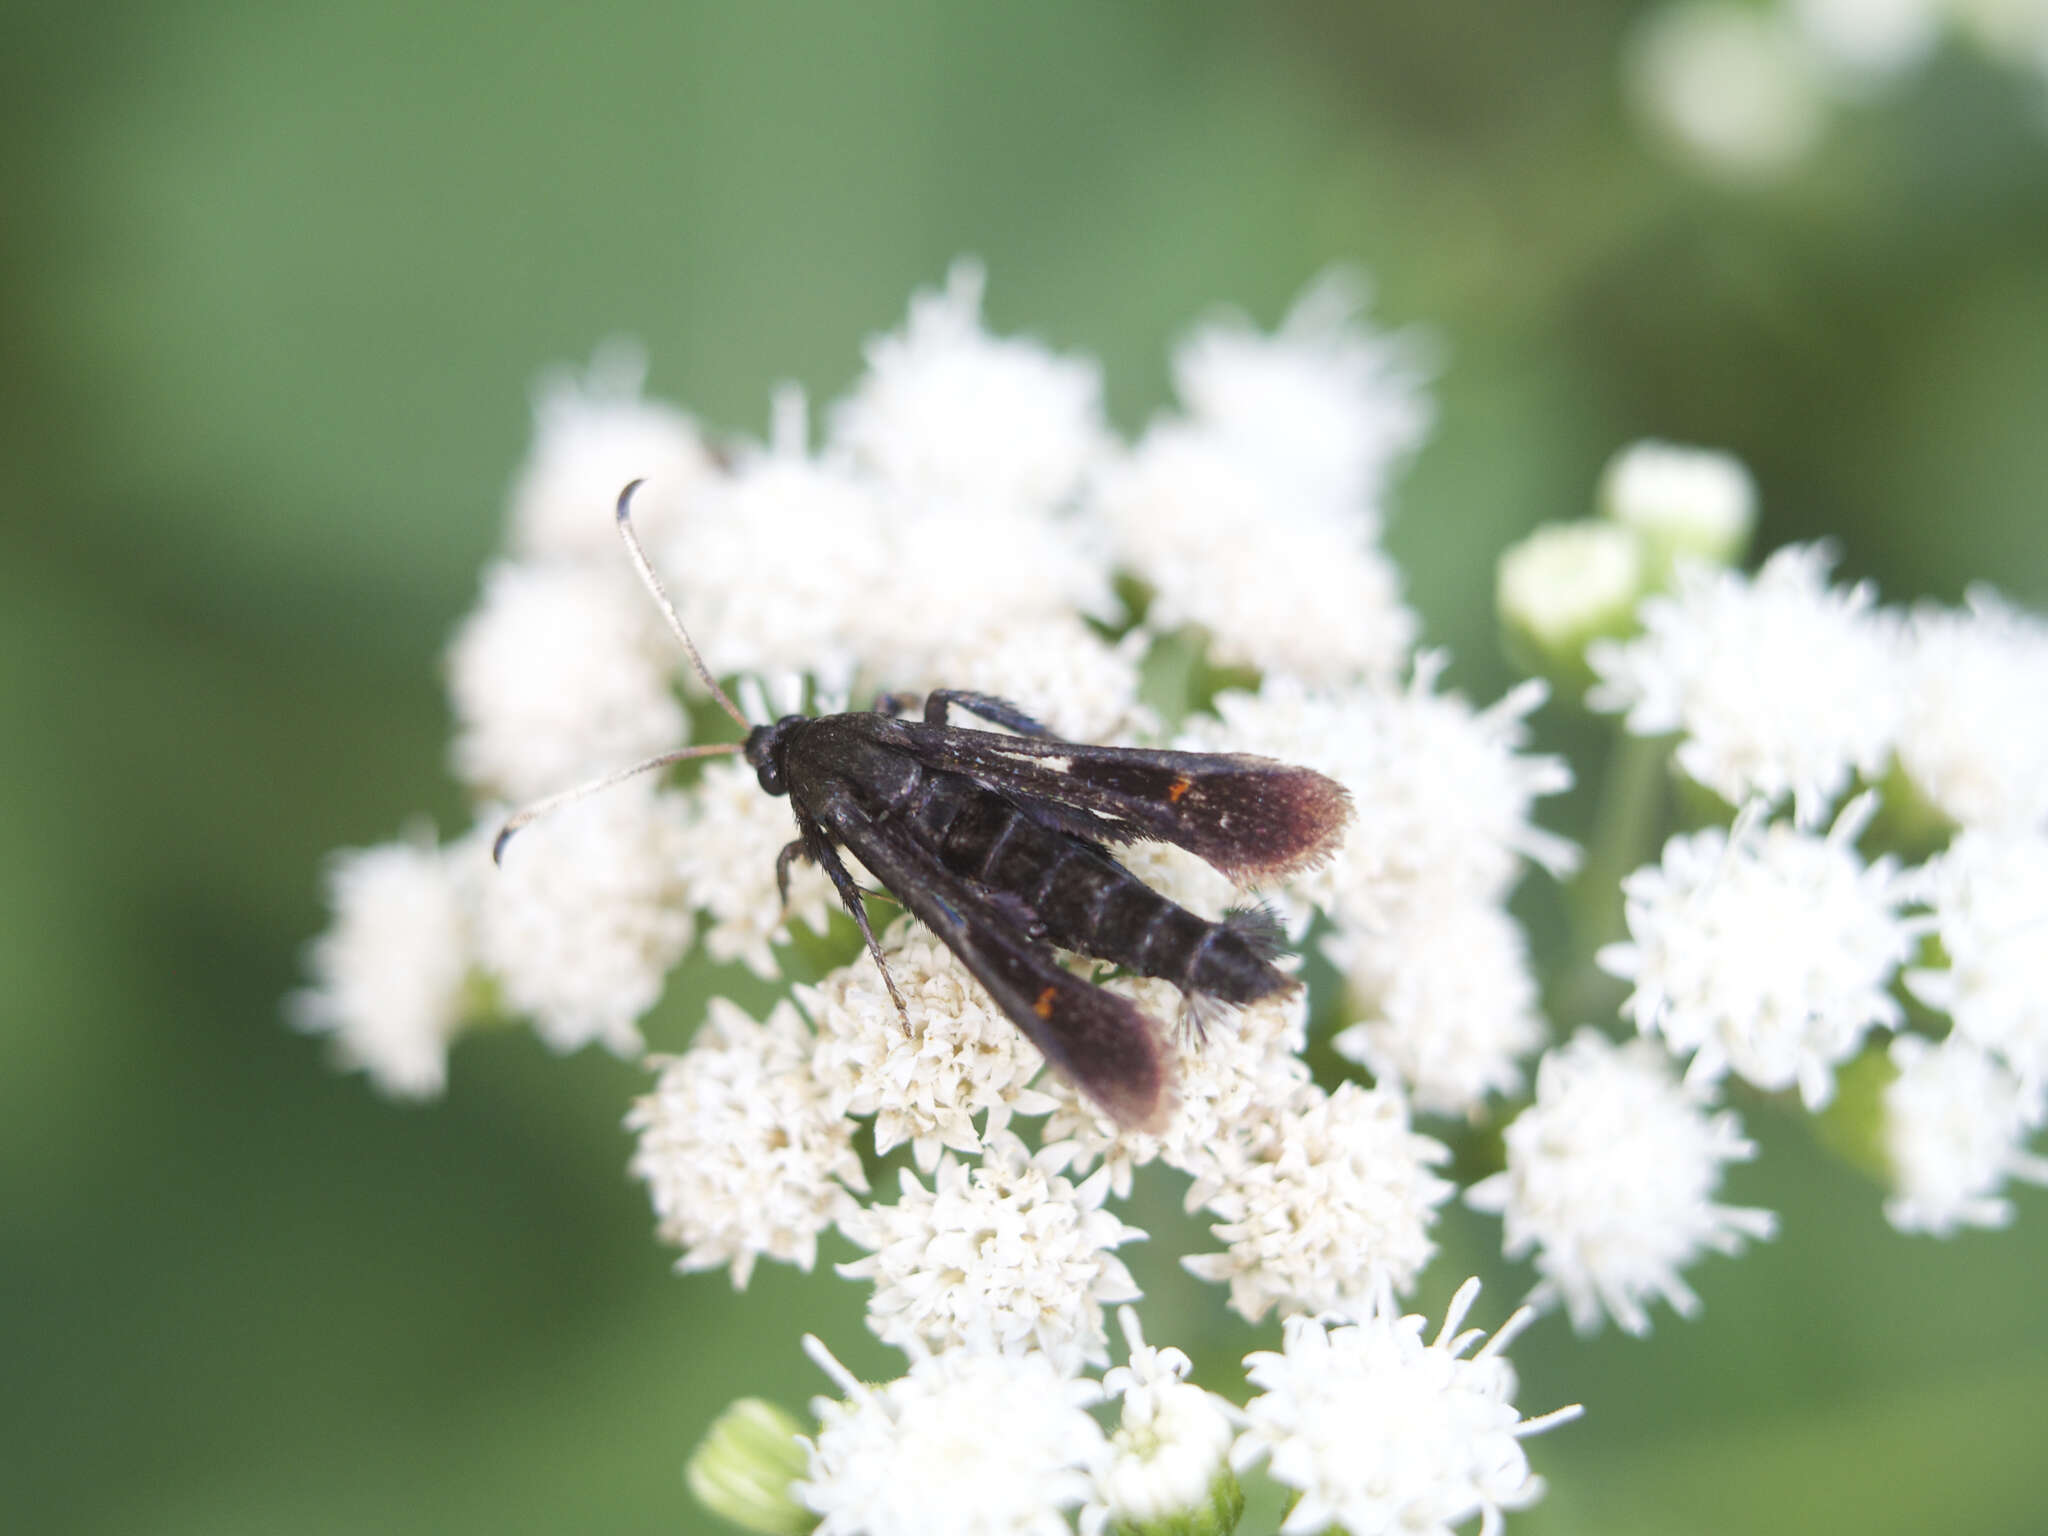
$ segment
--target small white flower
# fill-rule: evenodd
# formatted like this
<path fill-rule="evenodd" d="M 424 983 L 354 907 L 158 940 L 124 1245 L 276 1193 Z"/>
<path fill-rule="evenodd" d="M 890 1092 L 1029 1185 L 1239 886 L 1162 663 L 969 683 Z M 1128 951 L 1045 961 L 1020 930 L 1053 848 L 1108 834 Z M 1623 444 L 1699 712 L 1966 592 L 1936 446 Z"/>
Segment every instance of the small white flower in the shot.
<path fill-rule="evenodd" d="M 1904 1035 L 1893 1041 L 1890 1056 L 1899 1073 L 1885 1091 L 1885 1145 L 1897 1191 L 1885 1205 L 1886 1218 L 1899 1230 L 1947 1237 L 1966 1225 L 1993 1228 L 2009 1225 L 2014 1207 L 2001 1191 L 2007 1177 L 2048 1185 L 2048 1160 L 2025 1151 L 2025 1142 L 2048 1113 L 2038 1089 L 2029 1090 L 1991 1055 L 1957 1034 L 1937 1046 L 1920 1036 Z"/>
<path fill-rule="evenodd" d="M 1042 1115 L 1057 1101 L 1031 1086 L 1045 1064 L 1038 1051 L 943 943 L 907 917 L 892 925 L 881 937 L 882 951 L 910 1016 L 907 1030 L 871 957 L 864 952 L 813 987 L 798 987 L 795 995 L 817 1028 L 816 1072 L 843 1113 L 874 1117 L 877 1154 L 909 1141 L 918 1166 L 928 1172 L 937 1166 L 941 1147 L 977 1154 L 984 1144 L 973 1120 L 988 1111 L 995 1129 L 1010 1115 Z"/>
<path fill-rule="evenodd" d="M 520 833 L 504 850 L 503 865 L 481 881 L 479 949 L 486 970 L 498 980 L 508 1007 L 532 1015 L 538 1033 L 554 1050 L 568 1052 L 594 1041 L 623 1056 L 643 1048 L 636 1022 L 659 997 L 668 971 L 688 947 L 694 931 L 680 876 L 680 853 L 691 837 L 685 801 L 640 779 L 563 807 Z"/>
<path fill-rule="evenodd" d="M 1362 1311 L 1352 1324 L 1296 1316 L 1286 1321 L 1283 1350 L 1247 1356 L 1248 1379 L 1263 1391 L 1244 1410 L 1250 1422 L 1232 1454 L 1239 1469 L 1263 1458 L 1273 1479 L 1301 1494 L 1279 1530 L 1289 1536 L 1339 1529 L 1357 1536 L 1445 1536 L 1477 1514 L 1483 1536 L 1499 1532 L 1503 1511 L 1528 1507 L 1541 1497 L 1544 1483 L 1531 1471 L 1521 1441 L 1578 1415 L 1576 1406 L 1526 1421 L 1513 1406 L 1516 1376 L 1503 1351 L 1531 1316 L 1519 1311 L 1471 1359 L 1463 1358 L 1484 1332 L 1458 1330 L 1479 1290 L 1476 1278 L 1459 1289 L 1433 1342 L 1424 1343 L 1422 1315 L 1399 1316 L 1387 1305 Z"/>
<path fill-rule="evenodd" d="M 775 399 L 772 441 L 704 490 L 675 534 L 658 547 L 649 546 L 712 673 L 810 671 L 843 688 L 860 656 L 855 637 L 888 567 L 888 507 L 875 487 L 836 462 L 814 458 L 807 451 L 806 405 L 800 392 L 787 388 Z"/>
<path fill-rule="evenodd" d="M 1287 1110 L 1232 1128 L 1235 1143 L 1220 1154 L 1221 1171 L 1198 1177 L 1187 1198 L 1225 1218 L 1211 1229 L 1228 1251 L 1184 1258 L 1184 1267 L 1200 1278 L 1230 1285 L 1232 1308 L 1254 1323 L 1277 1305 L 1283 1313 L 1365 1309 L 1378 1294 L 1407 1290 L 1436 1250 L 1429 1229 L 1453 1186 L 1429 1170 L 1450 1156 L 1444 1145 L 1412 1132 L 1406 1103 L 1397 1091 L 1346 1082 L 1330 1093 L 1305 1084 Z"/>
<path fill-rule="evenodd" d="M 713 477 L 713 469 L 692 418 L 670 404 L 641 397 L 648 362 L 636 343 L 612 342 L 599 349 L 586 375 L 563 369 L 540 379 L 534 402 L 534 438 L 511 491 L 511 546 L 521 556 L 554 558 L 588 556 L 601 561 L 617 561 L 620 549 L 612 512 L 621 490 L 634 479 L 646 481 L 634 503 L 634 517 L 645 538 L 660 539 L 677 524 L 691 498 Z"/>
<path fill-rule="evenodd" d="M 1598 496 L 1603 515 L 1641 535 L 1666 567 L 1677 557 L 1686 555 L 1723 565 L 1737 558 L 1747 544 L 1755 520 L 1757 495 L 1753 478 L 1741 460 L 1726 452 L 1644 439 L 1626 446 L 1609 460 L 1602 473 Z"/>
<path fill-rule="evenodd" d="M 1595 642 L 1587 659 L 1602 681 L 1587 696 L 1594 709 L 1627 712 L 1627 729 L 1638 735 L 1683 734 L 1676 756 L 1679 768 L 1735 806 L 1756 795 L 1774 802 L 1789 795 L 1803 823 L 1817 822 L 1858 775 L 1878 777 L 1892 752 L 1900 711 L 1896 635 L 1873 610 L 1874 592 L 1867 582 L 1842 590 L 1827 585 L 1832 555 L 1823 545 L 1789 546 L 1774 553 L 1754 576 L 1694 563 L 1681 563 L 1672 595 L 1650 597 L 1640 607 L 1644 634 L 1628 642 Z"/>
<path fill-rule="evenodd" d="M 1570 771 L 1562 759 L 1525 753 L 1526 717 L 1546 696 L 1541 682 L 1526 682 L 1487 709 L 1475 711 L 1460 695 L 1436 691 L 1445 661 L 1440 653 L 1424 653 L 1405 688 L 1358 687 L 1317 693 L 1288 678 L 1269 678 L 1258 693 L 1226 692 L 1215 701 L 1221 721 L 1191 720 L 1186 743 L 1200 750 L 1250 751 L 1319 769 L 1340 781 L 1351 793 L 1354 817 L 1343 848 L 1333 861 L 1290 882 L 1291 891 L 1355 929 L 1388 926 L 1405 909 L 1427 910 L 1450 900 L 1499 900 L 1507 894 L 1525 857 L 1561 874 L 1576 863 L 1576 848 L 1532 823 L 1533 801 L 1570 787 Z"/>
<path fill-rule="evenodd" d="M 1332 682 L 1363 675 L 1388 676 L 1398 669 L 1417 629 L 1415 617 L 1400 601 L 1398 571 L 1374 545 L 1363 520 L 1303 514 L 1209 434 L 1179 423 L 1154 426 L 1131 454 L 1102 478 L 1096 509 L 1116 544 L 1119 560 L 1154 590 L 1146 623 L 1156 631 L 1196 625 L 1209 634 L 1212 659 Z"/>
<path fill-rule="evenodd" d="M 1307 993 L 1301 989 L 1240 1007 L 1219 1007 L 1203 1028 L 1170 1028 L 1163 1042 L 1170 1054 L 1174 1101 L 1166 1127 L 1156 1134 L 1119 1125 L 1063 1078 L 1053 1077 L 1048 1088 L 1058 1103 L 1043 1130 L 1045 1144 L 1068 1143 L 1079 1168 L 1107 1167 L 1116 1197 L 1128 1197 L 1135 1168 L 1157 1160 L 1198 1177 L 1220 1173 L 1231 1130 L 1243 1124 L 1270 1119 L 1292 1104 L 1309 1081 L 1308 1067 L 1298 1057 L 1306 1041 Z M 1157 979 L 1115 978 L 1104 985 L 1133 999 L 1151 1018 L 1171 1027 L 1183 1005 L 1179 990 Z"/>
<path fill-rule="evenodd" d="M 1776 1223 L 1771 1212 L 1714 1202 L 1725 1164 L 1755 1155 L 1732 1112 L 1708 1113 L 1699 1092 L 1677 1081 L 1665 1052 L 1641 1037 L 1619 1046 L 1586 1028 L 1539 1064 L 1535 1102 L 1512 1121 L 1504 1133 L 1507 1168 L 1467 1190 L 1467 1204 L 1504 1217 L 1504 1253 L 1513 1261 L 1533 1253 L 1541 1280 L 1531 1300 L 1540 1306 L 1562 1300 L 1578 1333 L 1596 1332 L 1605 1313 L 1634 1336 L 1650 1331 L 1646 1302 L 1661 1298 L 1683 1317 L 1695 1315 L 1700 1302 L 1680 1273 L 1708 1251 L 1736 1253 L 1746 1240 L 1771 1237 Z"/>
<path fill-rule="evenodd" d="M 473 960 L 471 922 L 454 861 L 466 847 L 442 851 L 428 838 L 333 854 L 326 876 L 333 923 L 309 949 L 314 984 L 288 1000 L 289 1015 L 299 1029 L 330 1036 L 337 1061 L 347 1069 L 364 1071 L 378 1090 L 394 1098 L 423 1099 L 439 1096 L 445 1086 L 448 1046 L 463 1020 L 465 986 Z"/>
<path fill-rule="evenodd" d="M 958 503 L 965 514 L 989 505 L 1047 510 L 1070 498 L 1108 435 L 1102 415 L 1100 366 L 1091 358 L 1058 355 L 1030 338 L 993 336 L 981 324 L 985 273 L 979 262 L 960 258 L 949 269 L 945 289 L 914 294 L 904 330 L 875 338 L 866 345 L 867 373 L 832 413 L 832 443 L 900 491 Z"/>
<path fill-rule="evenodd" d="M 1998 1055 L 2031 1086 L 2048 1087 L 2048 833 L 2008 836 L 1966 830 L 1916 877 L 1919 898 L 1929 903 L 1947 968 L 1910 970 L 1906 985 L 1921 1001 L 1950 1015 L 1957 1034 Z"/>
<path fill-rule="evenodd" d="M 1782 174 L 1811 152 L 1826 121 L 1819 71 L 1793 28 L 1779 12 L 1724 0 L 1685 0 L 1651 12 L 1632 38 L 1624 60 L 1626 81 L 1637 108 L 1663 137 L 1703 169 L 1736 180 L 1762 180 Z"/>
<path fill-rule="evenodd" d="M 815 1536 L 1069 1536 L 1066 1513 L 1090 1497 L 1092 1473 L 1107 1453 L 1103 1433 L 1087 1410 L 1102 1393 L 1095 1381 L 1063 1379 L 1041 1355 L 1016 1356 L 956 1350 L 914 1360 L 905 1376 L 877 1387 L 859 1383 L 811 1337 L 805 1347 L 841 1388 L 845 1400 L 813 1399 L 821 1429 L 809 1447 L 809 1473 L 791 1490 L 822 1519 Z"/>
<path fill-rule="evenodd" d="M 1809 1110 L 1823 1106 L 1834 1094 L 1833 1067 L 1857 1051 L 1868 1029 L 1897 1026 L 1901 1010 L 1888 991 L 1894 971 L 1910 954 L 1915 927 L 1898 916 L 1904 890 L 1889 856 L 1865 865 L 1853 845 L 1876 806 L 1868 793 L 1846 806 L 1825 838 L 1765 820 L 1760 802 L 1750 804 L 1729 831 L 1713 828 L 1669 839 L 1660 865 L 1639 868 L 1622 882 L 1630 942 L 1603 947 L 1597 959 L 1602 969 L 1634 984 L 1621 1012 L 1678 1054 L 1694 1053 L 1692 1075 L 1711 1082 L 1730 1070 L 1769 1092 L 1797 1086 Z"/>
<path fill-rule="evenodd" d="M 1335 270 L 1314 281 L 1299 297 L 1276 333 L 1267 336 L 1241 318 L 1229 317 L 1200 326 L 1174 351 L 1174 384 L 1192 419 L 1258 475 L 1309 514 L 1345 518 L 1369 538 L 1377 536 L 1387 482 L 1394 468 L 1427 436 L 1434 410 L 1423 386 L 1414 339 L 1374 334 L 1361 321 L 1368 289 L 1356 274 Z"/>
<path fill-rule="evenodd" d="M 1128 1347 L 1128 1363 L 1103 1374 L 1104 1393 L 1120 1401 L 1119 1425 L 1110 1435 L 1110 1452 L 1096 1479 L 1096 1495 L 1082 1515 L 1082 1531 L 1098 1533 L 1112 1526 L 1139 1526 L 1184 1516 L 1207 1507 L 1218 1478 L 1228 1475 L 1228 1459 L 1235 1437 L 1234 1408 L 1224 1400 L 1186 1381 L 1192 1363 L 1182 1350 L 1146 1346 L 1134 1308 L 1124 1306 L 1118 1319 Z"/>
<path fill-rule="evenodd" d="M 789 802 L 762 791 L 755 769 L 736 758 L 708 763 L 698 784 L 690 792 L 692 811 L 690 834 L 679 852 L 678 874 L 685 887 L 687 906 L 706 915 L 705 951 L 720 964 L 741 961 L 762 980 L 774 980 L 780 973 L 771 945 L 786 935 L 786 920 L 796 917 L 817 933 L 825 930 L 838 901 L 822 868 L 801 859 L 789 866 L 790 896 L 786 911 L 774 875 L 779 852 L 798 836 Z"/>
<path fill-rule="evenodd" d="M 673 688 L 674 644 L 621 554 L 615 565 L 568 562 L 501 564 L 487 572 L 480 606 L 462 623 L 446 657 L 449 693 L 458 728 L 450 753 L 456 774 L 476 793 L 516 801 L 533 800 L 595 775 L 675 747 L 685 740 L 687 720 Z"/>
<path fill-rule="evenodd" d="M 991 1134 L 979 1165 L 969 1166 L 943 1154 L 930 1191 L 908 1170 L 901 1171 L 901 1196 L 893 1206 L 871 1205 L 848 1214 L 841 1230 L 869 1256 L 837 1267 L 842 1276 L 873 1281 L 867 1321 L 877 1336 L 910 1352 L 961 1348 L 1038 1351 L 1067 1375 L 1108 1359 L 1102 1305 L 1135 1299 L 1140 1293 L 1113 1248 L 1146 1235 L 1103 1208 L 1110 1180 L 1105 1170 L 1076 1185 L 1058 1172 L 1066 1160 L 1058 1146 L 1033 1154 L 1011 1133 Z"/>
<path fill-rule="evenodd" d="M 660 1074 L 653 1091 L 636 1102 L 625 1123 L 638 1137 L 629 1171 L 648 1185 L 661 1239 L 685 1249 L 677 1269 L 691 1271 L 730 1265 L 735 1289 L 744 1289 L 758 1256 L 812 1268 L 818 1236 L 858 1209 L 850 1190 L 866 1190 L 865 1176 L 852 1143 L 853 1123 L 833 1110 L 810 1070 L 811 1034 L 791 1004 L 780 1002 L 760 1024 L 726 998 L 712 998 L 705 1024 L 685 1055 L 648 1060 Z"/>
<path fill-rule="evenodd" d="M 1476 1116 L 1488 1094 L 1514 1094 L 1522 1085 L 1518 1059 L 1541 1045 L 1547 1035 L 1524 938 L 1516 920 L 1492 902 L 1465 898 L 1405 909 L 1388 926 L 1326 936 L 1322 953 L 1348 977 L 1351 1005 L 1366 1016 L 1331 1040 L 1338 1054 L 1404 1086 L 1417 1111 Z"/>
<path fill-rule="evenodd" d="M 2048 830 L 2048 622 L 2008 604 L 1990 588 L 1977 587 L 1961 611 L 1925 607 L 1913 613 L 1909 630 L 1904 714 L 1898 745 L 1899 764 L 1917 789 L 1945 814 L 1965 827 Z"/>

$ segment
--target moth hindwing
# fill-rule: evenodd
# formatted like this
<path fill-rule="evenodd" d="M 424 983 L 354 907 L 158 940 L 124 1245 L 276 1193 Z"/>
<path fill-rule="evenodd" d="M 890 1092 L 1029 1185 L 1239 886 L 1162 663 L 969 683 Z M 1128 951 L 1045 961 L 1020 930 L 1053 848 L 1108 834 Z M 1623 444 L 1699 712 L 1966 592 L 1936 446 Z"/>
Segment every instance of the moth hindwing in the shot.
<path fill-rule="evenodd" d="M 1095 746 L 1058 740 L 1014 705 L 983 695 L 943 689 L 927 698 L 922 722 L 895 719 L 890 699 L 877 712 L 787 717 L 751 730 L 742 749 L 765 791 L 790 798 L 799 835 L 782 856 L 816 860 L 831 880 L 887 981 L 887 966 L 868 921 L 862 893 L 839 856 L 842 847 L 944 942 L 1049 1060 L 1121 1124 L 1157 1128 L 1171 1104 L 1170 1070 L 1159 1026 L 1124 997 L 1078 978 L 1060 963 L 1058 950 L 1069 950 L 1177 985 L 1188 997 L 1246 1004 L 1297 985 L 1272 963 L 1278 947 L 1272 918 L 1256 907 L 1212 922 L 1182 908 L 1122 867 L 1108 848 L 1136 841 L 1166 841 L 1188 849 L 1236 879 L 1269 878 L 1312 864 L 1332 852 L 1351 813 L 1344 789 L 1318 773 L 1258 757 Z M 947 711 L 956 706 L 1009 728 L 1015 735 L 950 726 Z"/>

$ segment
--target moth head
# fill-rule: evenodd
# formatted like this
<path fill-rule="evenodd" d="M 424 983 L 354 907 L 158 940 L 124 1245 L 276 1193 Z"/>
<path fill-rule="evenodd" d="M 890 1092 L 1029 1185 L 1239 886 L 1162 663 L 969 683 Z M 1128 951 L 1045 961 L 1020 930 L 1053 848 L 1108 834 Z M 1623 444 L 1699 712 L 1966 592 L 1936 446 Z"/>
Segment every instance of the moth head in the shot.
<path fill-rule="evenodd" d="M 755 768 L 762 790 L 773 796 L 782 796 L 788 793 L 785 765 L 789 739 L 796 729 L 808 723 L 807 716 L 787 715 L 770 725 L 757 726 L 751 729 L 744 745 L 744 759 Z"/>

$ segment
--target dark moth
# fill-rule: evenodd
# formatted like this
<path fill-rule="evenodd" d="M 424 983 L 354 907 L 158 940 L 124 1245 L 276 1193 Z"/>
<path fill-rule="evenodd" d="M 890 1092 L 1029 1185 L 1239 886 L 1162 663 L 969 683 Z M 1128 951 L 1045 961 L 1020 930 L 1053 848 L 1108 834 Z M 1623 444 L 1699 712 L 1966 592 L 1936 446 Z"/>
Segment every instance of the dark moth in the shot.
<path fill-rule="evenodd" d="M 567 798 L 680 758 L 741 752 L 768 793 L 790 799 L 798 835 L 778 859 L 778 881 L 786 894 L 789 863 L 803 857 L 820 864 L 854 919 L 900 1011 L 903 1007 L 867 918 L 864 894 L 840 855 L 843 849 L 946 945 L 1044 1055 L 1121 1124 L 1157 1129 L 1172 1106 L 1171 1073 L 1161 1027 L 1124 997 L 1081 978 L 1061 962 L 1065 950 L 1177 985 L 1191 1002 L 1251 1003 L 1299 985 L 1273 963 L 1283 943 L 1278 923 L 1261 907 L 1206 921 L 1154 890 L 1116 861 L 1112 847 L 1155 840 L 1189 850 L 1241 885 L 1270 880 L 1315 864 L 1333 853 L 1351 816 L 1346 790 L 1320 773 L 1260 757 L 1088 745 L 1059 740 L 1013 704 L 980 694 L 941 689 L 926 700 L 921 722 L 896 718 L 905 701 L 887 697 L 871 712 L 789 717 L 751 728 L 743 744 L 684 749 L 526 809 L 505 825 L 496 852 L 519 826 Z M 709 676 L 632 533 L 628 507 L 637 482 L 618 499 L 618 519 L 630 553 L 714 695 L 742 725 L 747 723 Z M 1016 734 L 949 725 L 953 706 Z"/>

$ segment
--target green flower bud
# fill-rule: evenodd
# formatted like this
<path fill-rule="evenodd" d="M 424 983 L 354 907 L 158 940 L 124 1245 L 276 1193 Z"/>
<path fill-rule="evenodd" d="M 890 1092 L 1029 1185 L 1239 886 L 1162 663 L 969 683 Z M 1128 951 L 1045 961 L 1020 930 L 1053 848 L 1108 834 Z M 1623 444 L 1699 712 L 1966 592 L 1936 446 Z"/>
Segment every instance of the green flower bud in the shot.
<path fill-rule="evenodd" d="M 693 1496 L 716 1515 L 760 1536 L 806 1536 L 818 1524 L 818 1517 L 791 1496 L 791 1484 L 807 1471 L 807 1451 L 801 1442 L 804 1426 L 786 1411 L 763 1400 L 750 1398 L 734 1402 L 712 1425 L 685 1467 L 685 1480 Z"/>
<path fill-rule="evenodd" d="M 1586 648 L 1593 639 L 1624 636 L 1634 630 L 1636 603 L 1646 589 L 1644 552 L 1639 537 L 1628 528 L 1606 521 L 1589 520 L 1542 526 L 1503 553 L 1497 567 L 1496 600 L 1509 655 L 1532 673 L 1548 678 L 1570 696 L 1582 692 L 1593 678 L 1585 659 Z"/>
<path fill-rule="evenodd" d="M 1725 452 L 1642 439 L 1612 456 L 1602 473 L 1597 496 L 1598 510 L 1607 518 L 1633 530 L 1641 538 L 1652 586 L 1666 586 L 1675 561 L 1685 557 L 1723 566 L 1738 563 L 1746 550 L 1756 517 L 1756 489 L 1749 472 L 1739 459 Z"/>

